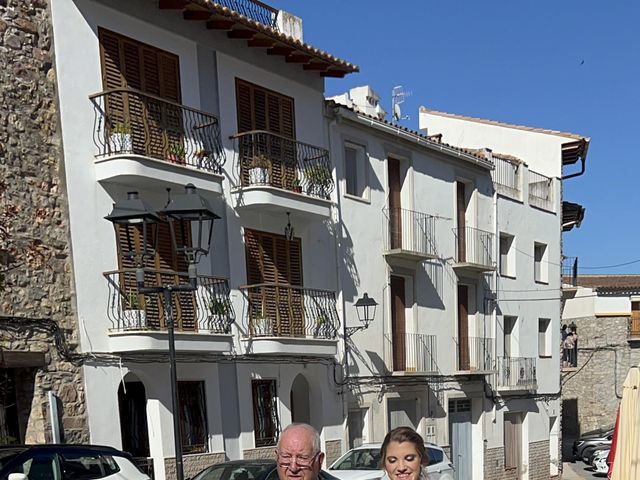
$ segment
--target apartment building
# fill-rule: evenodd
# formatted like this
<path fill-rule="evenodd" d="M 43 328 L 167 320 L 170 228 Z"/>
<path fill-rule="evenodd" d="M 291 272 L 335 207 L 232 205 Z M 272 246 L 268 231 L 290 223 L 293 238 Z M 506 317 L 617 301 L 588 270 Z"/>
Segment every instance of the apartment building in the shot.
<path fill-rule="evenodd" d="M 490 330 L 494 337 L 494 370 L 484 378 L 491 393 L 481 419 L 483 438 L 484 478 L 546 478 L 560 474 L 560 383 L 558 373 L 560 369 L 560 306 L 562 246 L 561 235 L 583 220 L 584 210 L 580 205 L 562 201 L 562 181 L 584 172 L 589 139 L 579 135 L 515 125 L 434 111 L 420 107 L 420 127 L 428 136 L 438 135 L 440 142 L 453 143 L 480 152 L 493 162 L 493 224 L 490 229 L 495 235 L 496 270 L 488 284 L 492 286 L 484 297 L 492 316 Z"/>

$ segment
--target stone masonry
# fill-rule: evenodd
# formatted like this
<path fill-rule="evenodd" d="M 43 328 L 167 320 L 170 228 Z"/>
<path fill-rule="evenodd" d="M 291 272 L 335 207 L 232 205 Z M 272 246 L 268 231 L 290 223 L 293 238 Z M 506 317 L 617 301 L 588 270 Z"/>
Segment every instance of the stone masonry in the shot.
<path fill-rule="evenodd" d="M 529 443 L 528 474 L 529 480 L 548 480 L 550 477 L 550 466 L 549 441 L 541 441 Z M 506 470 L 504 466 L 504 447 L 485 449 L 484 464 L 484 480 L 516 480 L 519 478 L 516 469 L 510 469 Z"/>
<path fill-rule="evenodd" d="M 563 373 L 562 380 L 562 395 L 563 405 L 574 402 L 578 418 L 566 418 L 563 414 L 563 433 L 570 424 L 576 425 L 578 431 L 583 432 L 614 423 L 616 412 L 622 393 L 622 386 L 630 367 L 640 364 L 640 342 L 628 342 L 628 331 L 629 317 L 591 317 L 571 319 L 577 325 L 578 339 L 578 351 L 577 370 Z"/>
<path fill-rule="evenodd" d="M 183 469 L 185 478 L 191 478 L 204 469 L 212 465 L 226 461 L 226 457 L 225 453 L 204 453 L 202 454 L 191 454 L 183 456 Z M 175 457 L 168 457 L 164 459 L 165 469 L 165 475 L 167 479 L 176 479 Z"/>
<path fill-rule="evenodd" d="M 30 443 L 47 441 L 50 429 L 47 406 L 47 391 L 53 391 L 60 399 L 65 441 L 69 443 L 87 442 L 89 438 L 84 399 L 84 386 L 80 367 L 64 359 L 54 341 L 55 330 L 59 329 L 58 347 L 65 345 L 72 353 L 77 347 L 77 319 L 75 314 L 68 214 L 64 183 L 63 160 L 59 127 L 50 13 L 47 0 L 0 0 L 0 155 L 0 231 L 6 229 L 0 237 L 0 271 L 5 271 L 0 280 L 0 351 L 5 352 L 39 352 L 43 354 L 44 366 L 19 366 L 3 361 L 2 366 L 14 369 L 21 441 Z"/>

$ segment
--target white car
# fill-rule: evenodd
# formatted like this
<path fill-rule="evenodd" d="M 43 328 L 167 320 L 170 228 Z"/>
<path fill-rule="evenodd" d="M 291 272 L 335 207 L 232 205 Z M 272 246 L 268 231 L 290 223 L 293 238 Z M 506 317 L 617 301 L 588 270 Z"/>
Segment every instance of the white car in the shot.
<path fill-rule="evenodd" d="M 595 469 L 597 473 L 606 474 L 608 473 L 609 469 L 607 462 L 607 460 L 610 450 L 608 449 L 606 450 L 602 450 L 597 453 L 594 457 L 592 465 Z"/>
<path fill-rule="evenodd" d="M 140 471 L 133 462 L 130 455 L 110 447 L 86 445 L 71 445 L 49 444 L 50 445 L 14 446 L 0 446 L 0 480 L 55 480 L 78 479 L 107 480 L 149 480 L 148 476 Z"/>
<path fill-rule="evenodd" d="M 380 456 L 381 443 L 368 443 L 350 450 L 337 460 L 328 468 L 328 472 L 335 477 L 341 480 L 378 480 L 382 478 L 384 474 L 381 467 Z M 454 470 L 452 465 L 442 448 L 434 444 L 429 443 L 425 444 L 429 459 L 427 470 L 429 480 L 453 480 L 454 476 Z"/>

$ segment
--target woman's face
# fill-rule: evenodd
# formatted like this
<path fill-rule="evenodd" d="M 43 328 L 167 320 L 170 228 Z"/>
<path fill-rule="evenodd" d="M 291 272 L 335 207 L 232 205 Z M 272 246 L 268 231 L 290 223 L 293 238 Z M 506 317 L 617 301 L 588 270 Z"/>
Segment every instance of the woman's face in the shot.
<path fill-rule="evenodd" d="M 388 444 L 385 455 L 384 462 L 384 468 L 390 480 L 418 480 L 420 475 L 421 467 L 421 458 L 414 444 L 408 441 L 400 443 L 393 441 Z"/>

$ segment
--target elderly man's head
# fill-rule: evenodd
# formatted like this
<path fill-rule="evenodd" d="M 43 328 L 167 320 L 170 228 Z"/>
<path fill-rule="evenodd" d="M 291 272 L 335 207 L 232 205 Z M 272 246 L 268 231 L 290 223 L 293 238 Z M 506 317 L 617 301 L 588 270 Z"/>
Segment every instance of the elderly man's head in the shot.
<path fill-rule="evenodd" d="M 324 455 L 320 450 L 320 437 L 317 431 L 309 425 L 300 423 L 294 423 L 285 428 L 282 432 L 279 439 L 276 452 L 277 458 L 277 467 L 278 475 L 280 480 L 316 480 L 320 471 L 321 466 L 324 459 Z"/>

